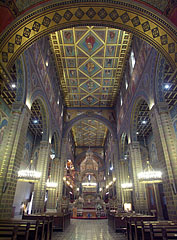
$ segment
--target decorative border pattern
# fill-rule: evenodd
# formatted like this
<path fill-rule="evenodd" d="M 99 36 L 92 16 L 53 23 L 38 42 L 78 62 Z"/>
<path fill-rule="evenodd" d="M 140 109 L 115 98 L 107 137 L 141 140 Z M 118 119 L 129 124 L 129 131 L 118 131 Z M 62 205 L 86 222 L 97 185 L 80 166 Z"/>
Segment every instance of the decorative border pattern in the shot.
<path fill-rule="evenodd" d="M 177 32 L 169 25 L 156 15 L 138 6 L 116 1 L 110 1 L 106 3 L 102 3 L 88 0 L 80 4 L 72 1 L 49 4 L 44 7 L 30 13 L 26 13 L 26 15 L 13 24 L 0 38 L 0 60 L 4 66 L 9 70 L 15 60 L 22 52 L 36 40 L 54 31 L 72 26 L 85 25 L 102 25 L 121 29 L 135 34 L 146 41 L 160 51 L 166 57 L 174 69 L 177 64 Z M 89 7 L 91 1 L 94 7 Z"/>

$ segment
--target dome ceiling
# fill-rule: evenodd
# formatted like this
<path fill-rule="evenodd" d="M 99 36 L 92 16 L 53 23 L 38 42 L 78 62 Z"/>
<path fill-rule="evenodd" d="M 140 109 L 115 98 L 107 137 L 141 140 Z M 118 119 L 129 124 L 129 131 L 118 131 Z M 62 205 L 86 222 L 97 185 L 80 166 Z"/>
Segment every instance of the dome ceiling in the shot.
<path fill-rule="evenodd" d="M 114 103 L 118 89 L 119 89 L 129 47 L 131 43 L 131 35 L 124 31 L 106 27 L 82 26 L 80 27 L 75 27 L 62 30 L 51 34 L 51 40 L 57 64 L 65 100 L 67 107 L 112 107 Z"/>

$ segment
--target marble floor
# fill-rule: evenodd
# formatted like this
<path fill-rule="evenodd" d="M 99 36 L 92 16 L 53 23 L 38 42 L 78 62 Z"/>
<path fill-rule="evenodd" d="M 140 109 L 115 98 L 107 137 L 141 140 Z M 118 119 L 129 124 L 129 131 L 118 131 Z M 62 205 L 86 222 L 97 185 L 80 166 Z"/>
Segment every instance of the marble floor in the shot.
<path fill-rule="evenodd" d="M 65 232 L 55 232 L 54 231 L 52 240 L 60 240 L 58 239 L 67 240 L 125 240 L 127 239 L 124 234 L 120 233 L 116 233 L 111 229 L 108 226 L 108 220 L 86 220 L 72 219 L 70 225 Z"/>

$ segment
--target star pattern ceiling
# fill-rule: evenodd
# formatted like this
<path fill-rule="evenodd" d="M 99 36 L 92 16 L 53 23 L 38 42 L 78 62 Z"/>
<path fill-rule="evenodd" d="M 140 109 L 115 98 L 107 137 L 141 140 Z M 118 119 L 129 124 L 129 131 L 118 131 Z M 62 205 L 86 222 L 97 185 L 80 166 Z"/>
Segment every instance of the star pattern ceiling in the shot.
<path fill-rule="evenodd" d="M 69 107 L 112 107 L 114 103 L 120 84 L 126 59 L 126 53 L 128 52 L 132 36 L 128 32 L 106 27 L 83 26 L 79 27 L 75 27 L 62 30 L 51 34 L 51 41 L 56 59 L 62 87 L 66 104 Z"/>
<path fill-rule="evenodd" d="M 94 120 L 82 120 L 82 121 L 76 124 L 72 127 L 72 131 L 73 133 L 76 146 L 104 146 L 104 143 L 106 135 L 108 130 L 106 126 L 98 121 Z"/>

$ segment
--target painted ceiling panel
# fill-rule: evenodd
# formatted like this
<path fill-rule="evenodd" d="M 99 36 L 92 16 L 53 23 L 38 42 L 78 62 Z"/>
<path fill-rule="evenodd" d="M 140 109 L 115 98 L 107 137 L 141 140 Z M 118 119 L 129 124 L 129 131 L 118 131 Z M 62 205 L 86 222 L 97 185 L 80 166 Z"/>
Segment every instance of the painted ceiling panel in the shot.
<path fill-rule="evenodd" d="M 103 146 L 104 144 L 104 142 L 107 132 L 108 131 L 106 126 L 98 121 L 94 120 L 84 120 L 74 125 L 72 129 L 73 134 L 76 145 L 77 146 Z"/>
<path fill-rule="evenodd" d="M 116 29 L 105 27 L 81 26 L 83 27 L 75 27 L 59 31 L 51 34 L 51 40 L 56 58 L 59 75 L 60 73 L 61 84 L 66 104 L 69 107 L 113 107 L 115 100 L 120 85 L 126 59 L 126 53 L 128 52 L 131 41 L 131 35 L 123 31 Z M 59 48 L 59 54 L 57 53 Z"/>

